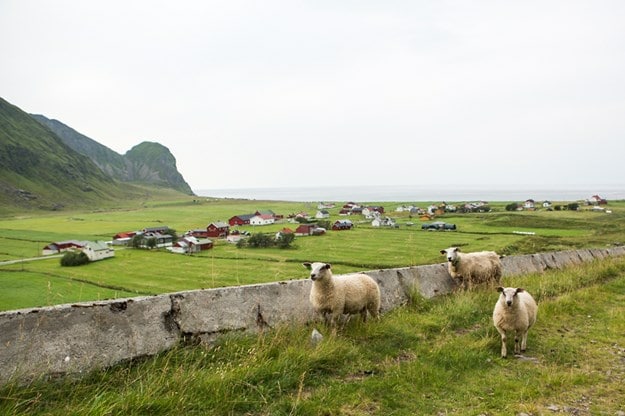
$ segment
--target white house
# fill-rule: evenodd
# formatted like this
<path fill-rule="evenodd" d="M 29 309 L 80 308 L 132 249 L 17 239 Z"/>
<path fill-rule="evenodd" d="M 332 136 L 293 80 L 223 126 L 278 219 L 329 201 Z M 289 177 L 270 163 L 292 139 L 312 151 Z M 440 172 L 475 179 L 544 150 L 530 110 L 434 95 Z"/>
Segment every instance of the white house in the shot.
<path fill-rule="evenodd" d="M 383 217 L 385 218 L 377 217 L 372 222 L 372 226 L 375 227 L 386 226 L 391 227 L 395 226 L 395 220 L 389 217 Z"/>
<path fill-rule="evenodd" d="M 86 241 L 81 251 L 86 254 L 90 261 L 96 261 L 101 260 L 107 258 L 114 257 L 115 253 L 114 250 L 104 243 L 96 241 L 97 242 Z"/>
<path fill-rule="evenodd" d="M 523 205 L 523 208 L 527 210 L 531 210 L 535 209 L 535 202 L 533 199 L 529 199 L 525 201 Z"/>
<path fill-rule="evenodd" d="M 260 214 L 262 215 L 257 215 L 251 218 L 250 221 L 250 225 L 258 225 L 260 226 L 265 225 L 269 225 L 275 223 L 275 219 L 273 216 L 265 214 Z"/>
<path fill-rule="evenodd" d="M 321 209 L 323 210 L 318 210 L 315 216 L 316 219 L 325 219 L 330 218 L 330 213 L 326 210 Z"/>

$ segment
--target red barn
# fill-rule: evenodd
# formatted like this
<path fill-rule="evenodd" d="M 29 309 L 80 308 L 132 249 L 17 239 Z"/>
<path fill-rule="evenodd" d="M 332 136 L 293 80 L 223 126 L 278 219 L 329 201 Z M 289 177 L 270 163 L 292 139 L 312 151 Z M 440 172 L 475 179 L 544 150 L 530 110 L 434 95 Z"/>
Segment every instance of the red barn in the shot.
<path fill-rule="evenodd" d="M 252 218 L 256 215 L 254 214 L 242 214 L 244 215 L 239 215 L 231 217 L 228 222 L 230 226 L 245 225 L 249 225 L 250 223 L 251 218 Z"/>
<path fill-rule="evenodd" d="M 219 221 L 221 222 L 214 222 L 208 225 L 206 231 L 206 236 L 209 237 L 220 238 L 224 238 L 228 235 L 229 231 L 229 226 L 227 223 Z"/>

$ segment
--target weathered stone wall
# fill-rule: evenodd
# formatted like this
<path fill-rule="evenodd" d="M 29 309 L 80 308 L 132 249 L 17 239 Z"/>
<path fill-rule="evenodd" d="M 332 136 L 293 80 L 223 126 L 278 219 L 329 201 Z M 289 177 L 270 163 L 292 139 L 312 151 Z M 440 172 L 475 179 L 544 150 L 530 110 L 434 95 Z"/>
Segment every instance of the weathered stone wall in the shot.
<path fill-rule="evenodd" d="M 231 331 L 254 331 L 286 322 L 305 323 L 314 317 L 308 298 L 311 282 L 307 279 L 264 284 L 182 292 L 158 296 L 64 305 L 44 308 L 25 309 L 0 313 L 0 385 L 13 379 L 22 380 L 48 375 L 85 372 L 95 368 L 106 367 L 124 360 L 157 353 L 171 348 L 183 339 L 196 338 L 209 342 L 224 333 Z M 367 271 L 380 285 L 382 296 L 382 313 L 404 304 L 415 290 L 427 298 L 451 292 L 455 284 L 447 272 L 446 263 L 432 265 Z M 625 255 L 625 247 L 608 249 L 595 249 L 542 253 L 503 258 L 504 276 L 541 272 L 606 257 Z"/>

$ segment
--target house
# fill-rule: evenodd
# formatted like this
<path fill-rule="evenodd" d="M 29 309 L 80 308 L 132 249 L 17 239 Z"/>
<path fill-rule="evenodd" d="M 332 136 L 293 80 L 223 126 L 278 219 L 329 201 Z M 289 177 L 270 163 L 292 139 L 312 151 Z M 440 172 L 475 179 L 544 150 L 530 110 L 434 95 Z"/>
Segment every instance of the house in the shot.
<path fill-rule="evenodd" d="M 296 228 L 295 233 L 296 236 L 308 236 L 313 235 L 314 230 L 318 227 L 316 224 L 301 224 Z"/>
<path fill-rule="evenodd" d="M 49 244 L 44 247 L 42 251 L 42 255 L 47 255 L 58 254 L 62 252 L 78 250 L 82 249 L 86 243 L 84 241 L 72 240 L 67 241 L 55 242 Z"/>
<path fill-rule="evenodd" d="M 606 199 L 603 198 L 598 195 L 593 195 L 586 201 L 588 205 L 605 205 L 608 203 Z"/>
<path fill-rule="evenodd" d="M 535 208 L 535 201 L 532 199 L 527 199 L 523 204 L 523 209 L 528 210 L 534 210 Z"/>
<path fill-rule="evenodd" d="M 88 257 L 91 262 L 113 257 L 115 254 L 114 250 L 109 247 L 106 243 L 95 241 L 97 242 L 86 241 L 81 251 Z"/>
<path fill-rule="evenodd" d="M 275 219 L 273 215 L 265 214 L 260 214 L 262 215 L 257 215 L 253 216 L 250 220 L 250 225 L 260 225 L 258 226 L 274 224 L 275 220 Z"/>
<path fill-rule="evenodd" d="M 389 217 L 377 217 L 372 221 L 371 225 L 374 227 L 379 227 L 383 226 L 390 227 L 394 227 L 396 224 L 395 220 Z"/>
<path fill-rule="evenodd" d="M 146 248 L 151 248 L 150 240 L 154 240 L 154 244 L 153 248 L 164 248 L 172 246 L 173 242 L 173 237 L 168 234 L 162 234 L 158 232 L 151 232 L 147 233 L 143 233 L 141 240 L 139 243 L 139 247 Z"/>
<path fill-rule="evenodd" d="M 155 227 L 151 227 L 145 228 L 142 230 L 144 234 L 151 233 L 167 234 L 169 231 L 169 227 L 167 226 L 159 226 Z"/>
<path fill-rule="evenodd" d="M 171 246 L 166 249 L 174 253 L 187 254 L 196 253 L 213 248 L 213 242 L 208 239 L 200 239 L 190 235 L 186 235 Z"/>
<path fill-rule="evenodd" d="M 275 238 L 277 241 L 283 235 L 290 234 L 294 234 L 294 231 L 287 227 L 284 228 L 276 233 Z"/>
<path fill-rule="evenodd" d="M 352 221 L 348 220 L 338 220 L 334 222 L 332 226 L 332 230 L 349 230 L 353 228 L 353 224 Z"/>
<path fill-rule="evenodd" d="M 335 207 L 335 204 L 333 203 L 329 203 L 319 202 L 318 206 L 317 204 L 317 209 L 321 210 L 326 209 L 331 209 Z"/>
<path fill-rule="evenodd" d="M 129 245 L 129 244 L 133 238 L 137 233 L 137 231 L 128 231 L 126 232 L 120 232 L 114 235 L 112 239 L 112 244 L 120 246 Z"/>
<path fill-rule="evenodd" d="M 220 221 L 214 222 L 208 225 L 206 231 L 206 237 L 220 238 L 224 238 L 228 235 L 229 231 L 229 226 L 227 223 Z"/>
<path fill-rule="evenodd" d="M 551 201 L 545 200 L 542 204 L 543 208 L 551 208 L 552 204 L 552 202 Z"/>
<path fill-rule="evenodd" d="M 372 216 L 373 216 L 373 212 L 374 213 L 384 214 L 384 207 L 382 206 L 369 206 L 362 209 L 362 215 L 367 216 L 365 217 Z"/>
<path fill-rule="evenodd" d="M 228 220 L 228 222 L 230 226 L 234 226 L 249 225 L 250 223 L 251 218 L 252 218 L 256 215 L 254 214 L 245 214 L 241 215 L 237 215 L 232 217 Z"/>
<path fill-rule="evenodd" d="M 326 219 L 330 217 L 330 213 L 326 210 L 320 210 L 316 212 L 315 218 L 320 219 Z"/>
<path fill-rule="evenodd" d="M 208 233 L 207 229 L 193 229 L 195 230 L 190 230 L 185 233 L 185 236 L 192 236 L 196 238 L 206 238 L 208 237 Z"/>
<path fill-rule="evenodd" d="M 254 215 L 269 215 L 273 217 L 275 217 L 275 213 L 271 210 L 258 210 L 254 212 Z"/>
<path fill-rule="evenodd" d="M 230 234 L 226 237 L 226 241 L 231 244 L 236 244 L 241 240 L 243 239 L 243 235 L 237 231 Z"/>

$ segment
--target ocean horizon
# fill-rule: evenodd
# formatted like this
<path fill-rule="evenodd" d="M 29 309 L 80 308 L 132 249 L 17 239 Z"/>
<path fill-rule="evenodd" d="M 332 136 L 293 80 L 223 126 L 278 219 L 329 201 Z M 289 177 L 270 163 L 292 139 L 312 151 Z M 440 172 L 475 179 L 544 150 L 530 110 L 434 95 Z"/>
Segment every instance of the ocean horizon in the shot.
<path fill-rule="evenodd" d="M 519 202 L 531 199 L 538 201 L 582 201 L 597 195 L 607 200 L 625 200 L 625 185 L 580 185 L 550 186 L 516 185 L 507 187 L 499 186 L 458 186 L 452 187 L 448 185 L 434 186 L 413 186 L 401 185 L 379 186 L 370 186 L 297 187 L 206 189 L 193 190 L 197 196 L 208 197 L 259 200 L 273 200 L 303 202 L 337 202 L 342 201 L 365 202 L 398 202 L 443 201 L 455 202 L 470 201 L 508 201 Z"/>

